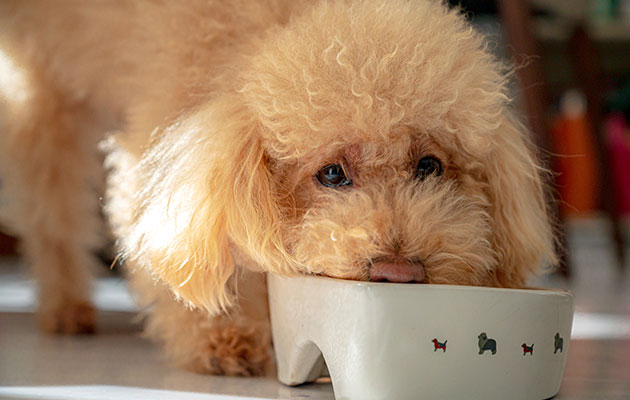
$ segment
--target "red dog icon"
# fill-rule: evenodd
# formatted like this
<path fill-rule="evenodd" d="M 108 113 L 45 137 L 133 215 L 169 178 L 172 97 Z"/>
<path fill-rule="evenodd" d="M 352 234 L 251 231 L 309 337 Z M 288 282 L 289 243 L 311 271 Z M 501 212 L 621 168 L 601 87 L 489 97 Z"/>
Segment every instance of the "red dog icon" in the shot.
<path fill-rule="evenodd" d="M 528 347 L 525 342 L 524 344 L 523 342 L 522 346 L 523 350 L 523 355 L 526 355 L 529 351 L 530 355 L 533 355 L 533 350 L 534 344 Z"/>
<path fill-rule="evenodd" d="M 442 349 L 444 353 L 446 350 L 446 346 L 447 340 L 442 343 L 438 342 L 438 341 L 435 337 L 432 341 L 434 344 L 434 352 L 438 350 L 438 349 Z"/>

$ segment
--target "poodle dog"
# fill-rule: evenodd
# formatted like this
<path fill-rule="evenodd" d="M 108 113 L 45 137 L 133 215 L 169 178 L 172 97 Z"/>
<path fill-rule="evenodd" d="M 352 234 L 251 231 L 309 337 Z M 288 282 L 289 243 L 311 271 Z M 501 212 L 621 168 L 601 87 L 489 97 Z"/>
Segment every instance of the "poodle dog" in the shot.
<path fill-rule="evenodd" d="M 61 2 L 5 0 L 0 3 L 0 143 L 3 191 L 9 198 L 3 210 L 3 223 L 23 239 L 23 251 L 38 281 L 40 326 L 46 331 L 68 333 L 92 331 L 95 317 L 90 300 L 91 253 L 101 242 L 98 212 L 102 204 L 117 242 L 118 251 L 141 303 L 150 305 L 146 330 L 178 364 L 207 374 L 256 375 L 266 372 L 272 358 L 264 272 L 286 275 L 310 274 L 357 280 L 520 287 L 543 266 L 555 264 L 556 257 L 540 164 L 524 128 L 510 107 L 506 86 L 511 71 L 489 54 L 485 42 L 460 13 L 435 0 L 216 0 L 100 2 L 69 0 Z M 107 193 L 101 200 L 95 194 L 104 175 L 107 170 Z"/>

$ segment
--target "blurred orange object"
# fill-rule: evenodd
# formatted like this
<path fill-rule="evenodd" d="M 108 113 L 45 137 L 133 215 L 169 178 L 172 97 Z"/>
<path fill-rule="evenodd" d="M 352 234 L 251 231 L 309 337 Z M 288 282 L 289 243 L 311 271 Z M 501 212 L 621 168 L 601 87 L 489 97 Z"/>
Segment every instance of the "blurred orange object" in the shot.
<path fill-rule="evenodd" d="M 583 216 L 591 214 L 597 209 L 599 200 L 597 191 L 599 175 L 599 170 L 592 131 L 588 121 L 584 98 L 579 92 L 570 91 L 563 97 L 561 106 L 562 114 L 554 123 L 552 129 L 552 137 L 555 156 L 554 161 L 554 171 L 559 174 L 557 178 L 557 189 L 561 198 L 560 211 L 564 217 Z"/>

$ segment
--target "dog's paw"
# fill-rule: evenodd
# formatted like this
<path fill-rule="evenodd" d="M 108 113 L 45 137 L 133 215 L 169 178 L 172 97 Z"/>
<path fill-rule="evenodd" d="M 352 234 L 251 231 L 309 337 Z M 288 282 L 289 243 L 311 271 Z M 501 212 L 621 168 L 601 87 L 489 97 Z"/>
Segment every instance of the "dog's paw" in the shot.
<path fill-rule="evenodd" d="M 271 341 L 268 329 L 260 327 L 246 327 L 230 324 L 222 324 L 209 328 L 207 332 L 207 340 L 201 341 L 192 358 L 186 363 L 188 367 L 196 372 L 217 375 L 242 376 L 261 376 L 266 374 L 271 362 Z"/>
<path fill-rule="evenodd" d="M 49 333 L 70 334 L 87 334 L 96 332 L 96 312 L 94 308 L 90 303 L 83 301 L 67 301 L 52 305 L 43 303 L 39 308 L 38 313 L 40 326 L 42 330 Z"/>

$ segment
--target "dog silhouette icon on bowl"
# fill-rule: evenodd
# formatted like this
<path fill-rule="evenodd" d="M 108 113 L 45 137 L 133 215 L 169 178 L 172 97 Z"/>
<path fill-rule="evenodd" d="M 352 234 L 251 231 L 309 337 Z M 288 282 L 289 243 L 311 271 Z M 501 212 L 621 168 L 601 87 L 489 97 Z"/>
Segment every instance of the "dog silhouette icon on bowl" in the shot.
<path fill-rule="evenodd" d="M 486 333 L 482 332 L 478 337 L 479 341 L 478 342 L 479 352 L 480 356 L 482 353 L 483 355 L 486 350 L 490 350 L 493 355 L 496 354 L 496 341 L 493 339 L 488 338 Z"/>

